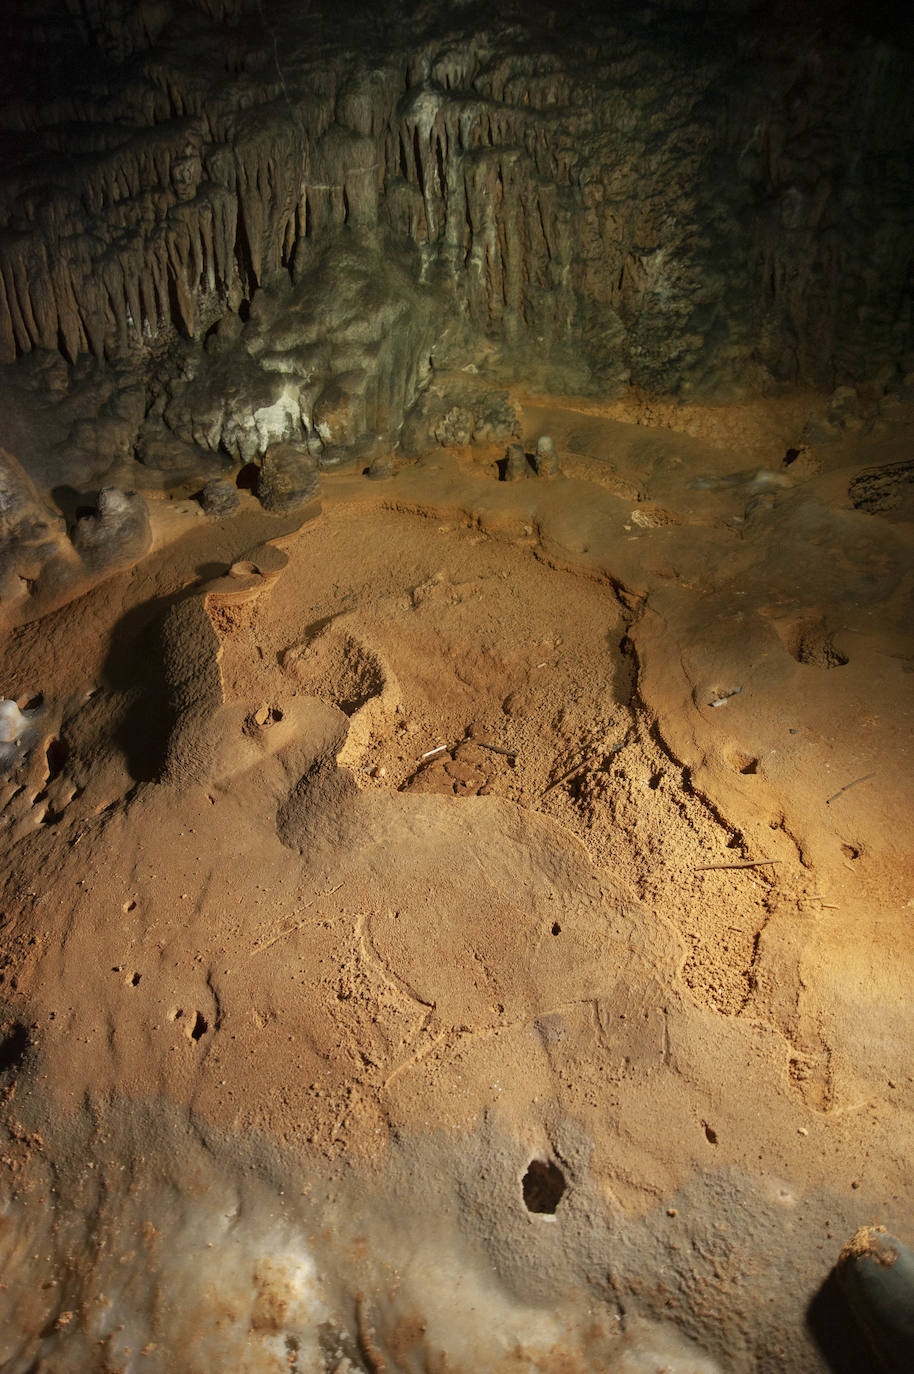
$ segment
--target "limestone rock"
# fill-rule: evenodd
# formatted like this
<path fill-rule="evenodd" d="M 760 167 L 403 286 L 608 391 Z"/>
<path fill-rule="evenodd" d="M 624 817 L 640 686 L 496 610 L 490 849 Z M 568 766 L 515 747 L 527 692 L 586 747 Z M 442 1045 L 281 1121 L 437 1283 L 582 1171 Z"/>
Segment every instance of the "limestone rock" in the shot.
<path fill-rule="evenodd" d="M 146 420 L 143 453 L 154 444 L 161 448 L 161 426 L 183 443 L 255 463 L 270 444 L 287 443 L 309 448 L 324 469 L 349 462 L 370 437 L 395 434 L 424 379 L 422 362 L 437 330 L 437 296 L 410 279 L 402 254 L 386 252 L 368 235 L 358 242 L 337 242 L 314 249 L 300 242 L 295 252 L 295 281 L 284 275 L 258 290 L 246 321 L 230 312 L 210 331 L 205 350 L 185 375 L 170 378 L 158 411 Z"/>
<path fill-rule="evenodd" d="M 831 424 L 823 418 L 811 418 L 804 426 L 800 441 L 803 446 L 819 447 L 833 442 L 840 437 L 840 430 L 838 426 Z"/>
<path fill-rule="evenodd" d="M 385 480 L 393 476 L 393 462 L 390 456 L 386 454 L 382 454 L 373 459 L 367 470 L 367 475 L 369 479 L 374 481 Z"/>
<path fill-rule="evenodd" d="M 308 451 L 290 444 L 278 444 L 270 447 L 263 456 L 257 483 L 257 496 L 266 510 L 278 513 L 294 510 L 316 499 L 320 491 L 320 480 L 315 461 Z"/>
<path fill-rule="evenodd" d="M 487 391 L 477 405 L 474 416 L 473 433 L 475 442 L 482 444 L 490 443 L 494 444 L 507 443 L 518 431 L 519 421 L 517 411 L 506 392 L 498 391 Z"/>
<path fill-rule="evenodd" d="M 204 486 L 200 495 L 200 503 L 204 512 L 208 515 L 218 518 L 233 514 L 239 508 L 240 498 L 236 486 L 225 478 L 217 478 L 209 480 Z"/>
<path fill-rule="evenodd" d="M 189 478 L 203 478 L 214 476 L 227 467 L 229 461 L 226 456 L 185 441 L 167 428 L 157 416 L 150 416 L 140 432 L 134 450 L 135 457 L 144 467 L 162 473 Z"/>
<path fill-rule="evenodd" d="M 7 540 L 13 537 L 46 530 L 50 527 L 49 515 L 43 508 L 35 486 L 14 456 L 0 448 L 0 539 Z"/>
<path fill-rule="evenodd" d="M 365 399 L 365 374 L 349 374 L 333 379 L 324 389 L 314 406 L 313 417 L 314 427 L 325 447 L 346 447 L 356 442 L 366 432 L 367 422 Z"/>
<path fill-rule="evenodd" d="M 861 1329 L 878 1359 L 880 1368 L 899 1373 L 909 1369 L 914 1358 L 914 1252 L 881 1226 L 867 1226 L 858 1230 L 842 1250 L 836 1268 L 839 1284 Z"/>
<path fill-rule="evenodd" d="M 504 463 L 504 481 L 511 481 L 523 480 L 530 476 L 530 470 L 523 444 L 519 442 L 512 442 L 507 448 Z"/>
<path fill-rule="evenodd" d="M 49 573 L 62 574 L 66 563 L 64 522 L 44 505 L 33 483 L 14 455 L 0 448 L 0 601 L 15 602 L 48 580 Z"/>
<path fill-rule="evenodd" d="M 434 425 L 433 434 L 438 443 L 445 446 L 452 445 L 462 446 L 470 444 L 474 435 L 474 417 L 469 410 L 461 406 L 454 406 Z"/>
<path fill-rule="evenodd" d="M 537 476 L 541 478 L 550 478 L 558 475 L 559 471 L 558 459 L 553 441 L 549 435 L 541 435 L 537 442 L 535 464 Z"/>
<path fill-rule="evenodd" d="M 99 492 L 96 513 L 79 520 L 72 537 L 73 543 L 85 566 L 93 572 L 109 568 L 123 562 L 137 560 L 147 552 L 151 544 L 151 530 L 146 502 L 140 493 L 126 492 L 116 487 L 106 487 Z"/>
<path fill-rule="evenodd" d="M 400 449 L 408 456 L 415 456 L 432 445 L 506 444 L 520 432 L 520 419 L 507 391 L 493 386 L 490 382 L 469 371 L 442 371 L 433 375 L 401 432 Z"/>
<path fill-rule="evenodd" d="M 832 424 L 847 432 L 853 432 L 861 429 L 864 424 L 860 400 L 856 390 L 849 386 L 843 386 L 836 389 L 830 397 L 827 410 L 827 420 Z"/>

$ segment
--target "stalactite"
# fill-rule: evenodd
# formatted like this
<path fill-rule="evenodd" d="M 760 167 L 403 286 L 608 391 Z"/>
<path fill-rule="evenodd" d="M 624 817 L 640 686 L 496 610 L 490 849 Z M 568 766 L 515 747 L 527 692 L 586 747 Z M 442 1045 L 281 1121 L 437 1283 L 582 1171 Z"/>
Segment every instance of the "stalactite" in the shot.
<path fill-rule="evenodd" d="M 717 89 L 729 77 L 712 51 L 690 69 L 680 56 L 619 36 L 610 50 L 595 39 L 573 54 L 557 45 L 500 49 L 487 38 L 419 44 L 406 55 L 376 54 L 362 65 L 274 54 L 236 28 L 201 38 L 201 52 L 218 56 L 217 70 L 191 70 L 165 43 L 151 48 L 99 97 L 61 93 L 41 107 L 25 100 L 9 110 L 6 127 L 34 130 L 64 169 L 59 186 L 9 178 L 0 196 L 0 358 L 58 345 L 68 358 L 135 331 L 148 340 L 169 326 L 193 333 L 205 297 L 255 292 L 279 270 L 297 272 L 298 247 L 339 233 L 389 231 L 420 247 L 424 266 L 446 276 L 459 309 L 479 328 L 540 337 L 547 328 L 586 338 L 600 368 L 599 348 L 614 349 L 619 316 L 630 333 L 655 331 L 630 346 L 662 376 L 664 348 L 673 359 L 672 320 L 690 319 L 702 277 L 723 285 L 717 315 L 752 348 L 752 331 L 775 338 L 778 318 L 801 339 L 797 352 L 813 369 L 817 350 L 860 356 L 865 338 L 881 339 L 886 352 L 904 350 L 911 212 L 904 193 L 909 167 L 881 89 L 900 105 L 907 96 L 901 65 L 893 55 L 844 54 L 829 78 L 847 99 L 829 93 L 821 66 L 802 58 L 769 88 Z M 88 33 L 101 26 L 115 45 L 146 44 L 168 16 L 149 6 L 139 28 L 94 0 L 77 10 Z M 733 172 L 711 183 L 705 162 L 709 138 Z M 887 232 L 874 232 L 872 189 L 877 172 Z M 663 250 L 663 282 L 652 286 L 641 264 Z M 199 0 L 220 24 L 235 3 Z M 861 266 L 868 243 L 876 259 L 872 281 Z M 678 368 L 700 367 L 700 342 Z M 849 248 L 839 262 L 834 226 Z"/>
<path fill-rule="evenodd" d="M 12 311 L 2 270 L 0 273 L 0 363 L 12 363 L 16 357 L 16 341 L 12 319 Z"/>

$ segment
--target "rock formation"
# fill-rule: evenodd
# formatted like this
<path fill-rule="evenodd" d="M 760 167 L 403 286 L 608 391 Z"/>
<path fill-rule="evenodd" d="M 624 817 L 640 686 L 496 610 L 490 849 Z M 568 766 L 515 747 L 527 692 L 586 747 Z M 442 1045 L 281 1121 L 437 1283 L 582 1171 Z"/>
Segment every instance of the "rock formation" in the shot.
<path fill-rule="evenodd" d="M 148 551 L 151 541 L 151 530 L 145 501 L 139 493 L 128 493 L 113 487 L 106 487 L 99 493 L 96 511 L 78 520 L 73 536 L 73 543 L 83 562 L 90 571 L 97 572 L 114 565 L 139 558 Z"/>
<path fill-rule="evenodd" d="M 6 107 L 13 158 L 0 188 L 0 357 L 8 361 L 37 348 L 112 358 L 126 349 L 156 349 L 175 337 L 200 339 L 225 314 L 254 307 L 263 288 L 292 277 L 316 307 L 326 251 L 343 234 L 393 263 L 410 247 L 406 276 L 443 292 L 455 327 L 492 338 L 505 366 L 611 392 L 629 382 L 663 393 L 716 393 L 798 380 L 824 384 L 889 375 L 914 346 L 907 290 L 914 234 L 909 196 L 911 99 L 903 46 L 855 30 L 839 16 L 828 35 L 800 12 L 776 29 L 728 4 L 700 17 L 672 6 L 620 9 L 608 20 L 567 6 L 560 31 L 549 11 L 532 8 L 522 28 L 488 14 L 486 24 L 430 4 L 408 23 L 394 8 L 359 16 L 346 55 L 334 48 L 342 21 L 322 10 L 304 26 L 291 5 L 201 4 L 188 10 L 89 7 L 67 22 L 49 0 L 45 25 L 31 15 L 13 29 L 24 66 L 41 62 L 56 96 L 24 89 Z M 350 294 L 377 348 L 398 317 L 399 356 L 379 360 L 368 414 L 395 427 L 422 358 L 439 335 L 413 300 L 402 319 L 404 292 L 381 273 Z M 315 391 L 348 371 L 347 358 L 312 358 L 296 371 Z M 334 286 L 355 270 L 345 253 Z"/>

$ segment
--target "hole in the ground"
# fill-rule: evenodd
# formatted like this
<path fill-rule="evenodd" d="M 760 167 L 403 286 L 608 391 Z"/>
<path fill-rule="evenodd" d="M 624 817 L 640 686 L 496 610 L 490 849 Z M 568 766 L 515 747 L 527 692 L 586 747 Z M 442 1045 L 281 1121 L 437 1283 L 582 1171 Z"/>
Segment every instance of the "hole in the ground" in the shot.
<path fill-rule="evenodd" d="M 54 780 L 62 771 L 69 757 L 69 748 L 65 742 L 58 738 L 54 738 L 48 744 L 46 753 L 48 772 L 48 781 Z"/>
<path fill-rule="evenodd" d="M 826 669 L 832 669 L 847 665 L 849 661 L 848 655 L 836 645 L 833 635 L 823 619 L 817 618 L 803 622 L 794 626 L 792 632 L 785 641 L 788 649 L 798 663 Z"/>
<path fill-rule="evenodd" d="M 790 466 L 800 456 L 801 450 L 797 448 L 788 448 L 783 461 L 785 466 Z"/>
<path fill-rule="evenodd" d="M 859 848 L 848 844 L 842 844 L 841 848 L 844 855 L 849 860 L 854 861 L 858 859 L 861 852 Z"/>
<path fill-rule="evenodd" d="M 557 921 L 553 923 L 551 928 L 551 932 L 553 936 L 558 936 L 561 932 L 561 925 Z"/>
<path fill-rule="evenodd" d="M 208 1030 L 208 1020 L 198 1011 L 195 1018 L 193 1026 L 190 1032 L 191 1038 L 198 1042 Z"/>
<path fill-rule="evenodd" d="M 129 913 L 136 909 L 137 902 L 131 899 L 124 903 L 122 909 L 124 913 Z"/>
<path fill-rule="evenodd" d="M 256 463 L 251 462 L 244 465 L 237 474 L 236 481 L 237 489 L 255 491 L 259 480 L 260 468 Z"/>
<path fill-rule="evenodd" d="M 19 1066 L 30 1043 L 27 1026 L 18 1022 L 4 1028 L 6 1032 L 0 1042 L 0 1072 L 11 1070 Z"/>
<path fill-rule="evenodd" d="M 136 987 L 140 984 L 142 974 L 139 972 L 134 972 L 129 981 L 131 986 Z"/>
<path fill-rule="evenodd" d="M 535 1159 L 530 1162 L 522 1182 L 523 1198 L 527 1210 L 534 1213 L 553 1215 L 566 1190 L 566 1182 L 563 1172 L 554 1162 Z"/>
<path fill-rule="evenodd" d="M 247 719 L 246 726 L 248 730 L 268 727 L 283 720 L 284 712 L 280 707 L 263 704 Z"/>
<path fill-rule="evenodd" d="M 730 763 L 734 770 L 744 775 L 757 775 L 760 762 L 758 758 L 749 754 L 738 751 L 734 751 L 730 757 Z"/>
<path fill-rule="evenodd" d="M 715 1145 L 718 1143 L 718 1137 L 717 1132 L 706 1122 L 702 1122 L 706 1138 L 710 1144 Z"/>
<path fill-rule="evenodd" d="M 654 772 L 649 779 L 648 785 L 651 790 L 657 790 L 662 780 L 662 774 L 659 772 Z"/>
<path fill-rule="evenodd" d="M 44 705 L 44 694 L 40 692 L 29 698 L 23 703 L 19 701 L 20 709 L 24 712 L 36 711 Z"/>

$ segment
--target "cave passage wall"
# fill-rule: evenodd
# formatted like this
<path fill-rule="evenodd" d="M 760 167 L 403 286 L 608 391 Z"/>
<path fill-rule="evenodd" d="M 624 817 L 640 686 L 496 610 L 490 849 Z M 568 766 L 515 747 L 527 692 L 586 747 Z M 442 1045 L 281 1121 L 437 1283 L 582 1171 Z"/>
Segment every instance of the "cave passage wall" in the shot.
<path fill-rule="evenodd" d="M 910 197 L 914 101 L 907 75 L 909 41 L 841 14 L 736 4 L 614 6 L 597 15 L 578 6 L 384 6 L 300 6 L 273 0 L 197 0 L 197 4 L 46 1 L 9 10 L 3 22 L 9 96 L 4 105 L 0 197 L 0 359 L 9 363 L 37 348 L 104 357 L 202 335 L 229 312 L 246 314 L 261 287 L 308 276 L 342 235 L 382 263 L 361 313 L 377 320 L 386 264 L 396 277 L 390 327 L 400 328 L 411 281 L 413 344 L 400 350 L 398 404 L 364 414 L 364 424 L 395 427 L 421 382 L 420 356 L 487 344 L 490 365 L 560 389 L 616 394 L 630 384 L 658 394 L 725 398 L 791 382 L 826 387 L 904 373 L 914 364 L 911 301 L 914 205 Z M 354 365 L 344 356 L 324 365 L 319 381 L 344 388 Z M 372 350 L 389 359 L 385 329 L 376 327 L 354 369 L 370 367 Z M 320 392 L 311 371 L 302 427 L 309 431 Z"/>

